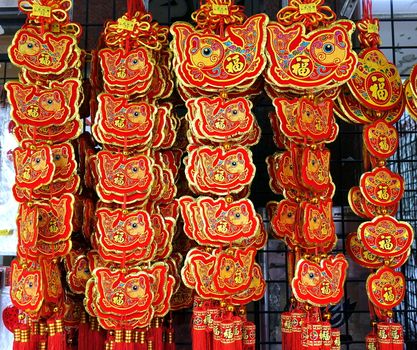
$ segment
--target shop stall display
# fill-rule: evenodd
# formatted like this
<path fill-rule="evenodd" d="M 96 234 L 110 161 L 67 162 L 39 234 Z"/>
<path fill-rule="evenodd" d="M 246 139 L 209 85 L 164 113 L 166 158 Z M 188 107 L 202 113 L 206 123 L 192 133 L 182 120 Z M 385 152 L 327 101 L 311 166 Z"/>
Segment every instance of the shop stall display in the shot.
<path fill-rule="evenodd" d="M 396 124 L 406 111 L 417 121 L 417 65 L 404 83 L 396 66 L 388 60 L 380 48 L 379 21 L 372 16 L 372 0 L 362 0 L 361 20 L 339 19 L 324 0 L 291 0 L 277 12 L 275 21 L 263 13 L 247 15 L 244 7 L 231 0 L 202 0 L 188 22 L 177 21 L 166 27 L 154 20 L 145 0 L 127 0 L 125 14 L 106 20 L 94 50 L 81 50 L 82 26 L 72 21 L 72 0 L 18 0 L 18 9 L 27 17 L 23 26 L 16 32 L 8 49 L 9 61 L 19 69 L 18 79 L 9 80 L 4 87 L 10 107 L 10 129 L 19 144 L 11 153 L 16 174 L 12 195 L 19 204 L 16 222 L 18 242 L 16 258 L 11 262 L 11 305 L 3 311 L 3 323 L 14 335 L 13 350 L 176 350 L 174 326 L 177 311 L 191 309 L 190 337 L 193 350 L 254 350 L 258 348 L 255 322 L 248 316 L 248 304 L 261 300 L 266 294 L 265 268 L 256 254 L 267 245 L 268 233 L 285 243 L 289 290 L 288 307 L 280 316 L 283 349 L 341 350 L 341 331 L 331 324 L 332 307 L 342 302 L 350 261 L 370 270 L 362 293 L 369 301 L 371 328 L 365 340 L 367 350 L 402 350 L 405 333 L 394 312 L 406 296 L 406 277 L 399 269 L 407 262 L 415 236 L 411 224 L 396 217 L 405 191 L 405 182 L 390 160 L 398 150 L 400 139 Z M 351 188 L 347 197 L 351 210 L 364 221 L 342 243 L 336 232 L 333 202 L 337 189 L 331 175 L 331 145 L 339 136 L 338 120 L 362 126 L 363 170 L 358 185 Z M 266 158 L 268 183 L 277 200 L 265 203 L 269 226 L 249 197 L 256 172 L 253 149 L 261 139 L 261 118 L 268 119 L 277 151 Z M 269 115 L 255 115 L 254 110 L 261 96 L 268 97 Z M 357 54 L 352 44 L 356 30 L 360 47 Z M 342 245 L 349 258 L 339 251 Z"/>
<path fill-rule="evenodd" d="M 354 213 L 367 221 L 359 225 L 358 229 L 347 237 L 347 250 L 352 259 L 360 265 L 371 270 L 366 283 L 366 292 L 368 296 L 372 330 L 366 338 L 366 349 L 403 349 L 403 333 L 401 324 L 395 323 L 393 309 L 403 301 L 405 294 L 405 276 L 398 270 L 407 260 L 414 237 L 413 228 L 406 222 L 397 220 L 395 216 L 399 208 L 399 203 L 404 193 L 404 179 L 392 170 L 389 161 L 398 148 L 399 136 L 394 124 L 402 116 L 406 104 L 403 86 L 398 70 L 384 55 L 378 48 L 381 42 L 379 34 L 379 20 L 372 17 L 372 2 L 363 0 L 363 18 L 357 23 L 359 40 L 362 49 L 359 53 L 359 60 L 354 75 L 338 98 L 339 111 L 337 115 L 349 122 L 363 125 L 363 149 L 364 159 L 363 166 L 364 172 L 361 176 L 359 186 L 352 187 L 349 192 L 349 204 Z"/>
<path fill-rule="evenodd" d="M 330 172 L 330 152 L 326 145 L 336 139 L 339 130 L 334 115 L 334 104 L 342 86 L 350 80 L 356 68 L 358 58 L 352 47 L 351 38 L 356 26 L 350 20 L 337 20 L 334 12 L 321 1 L 307 2 L 293 0 L 277 13 L 277 22 L 272 22 L 267 26 L 268 36 L 266 49 L 268 64 L 264 72 L 265 88 L 276 110 L 269 115 L 276 146 L 282 150 L 268 157 L 267 161 L 271 188 L 276 194 L 285 197 L 279 202 L 269 202 L 267 206 L 274 236 L 284 241 L 288 247 L 288 274 L 292 292 L 290 310 L 281 314 L 282 349 L 340 349 L 340 331 L 331 327 L 328 307 L 339 303 L 343 295 L 348 263 L 344 255 L 331 253 L 337 242 L 332 209 L 332 198 L 336 190 Z"/>
<path fill-rule="evenodd" d="M 252 154 L 249 148 L 259 141 L 260 129 L 251 110 L 252 106 L 251 97 L 261 92 L 260 76 L 266 64 L 265 52 L 267 16 L 263 14 L 246 17 L 241 6 L 236 5 L 231 1 L 208 0 L 192 14 L 195 26 L 181 22 L 174 23 L 170 29 L 173 36 L 171 45 L 174 55 L 173 64 L 177 80 L 177 88 L 187 108 L 187 154 L 184 159 L 186 179 L 191 193 L 179 199 L 180 209 L 186 236 L 197 243 L 187 254 L 181 273 L 184 284 L 195 291 L 192 325 L 193 349 L 241 349 L 250 350 L 255 348 L 255 325 L 247 320 L 245 305 L 262 297 L 265 289 L 265 283 L 260 266 L 255 261 L 256 252 L 265 245 L 267 237 L 262 221 L 248 197 L 255 172 Z"/>

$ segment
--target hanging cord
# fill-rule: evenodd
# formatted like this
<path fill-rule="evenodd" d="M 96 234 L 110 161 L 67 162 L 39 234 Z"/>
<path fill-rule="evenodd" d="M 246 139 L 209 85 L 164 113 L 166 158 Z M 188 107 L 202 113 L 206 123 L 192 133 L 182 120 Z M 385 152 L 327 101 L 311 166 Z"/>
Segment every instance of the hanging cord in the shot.
<path fill-rule="evenodd" d="M 381 43 L 379 32 L 379 21 L 377 18 L 373 18 L 372 11 L 372 0 L 362 0 L 362 18 L 357 24 L 358 32 L 359 30 L 358 38 L 362 47 L 364 48 L 373 47 L 378 47 Z"/>
<path fill-rule="evenodd" d="M 243 6 L 235 5 L 233 0 L 209 0 L 204 3 L 200 0 L 200 7 L 192 13 L 191 17 L 196 23 L 197 28 L 217 33 L 218 31 L 222 30 L 222 27 L 232 24 L 241 24 L 245 21 L 246 17 Z"/>
<path fill-rule="evenodd" d="M 127 14 L 130 19 L 139 11 L 140 12 L 147 12 L 145 6 L 145 4 L 143 0 L 128 0 L 127 3 Z"/>

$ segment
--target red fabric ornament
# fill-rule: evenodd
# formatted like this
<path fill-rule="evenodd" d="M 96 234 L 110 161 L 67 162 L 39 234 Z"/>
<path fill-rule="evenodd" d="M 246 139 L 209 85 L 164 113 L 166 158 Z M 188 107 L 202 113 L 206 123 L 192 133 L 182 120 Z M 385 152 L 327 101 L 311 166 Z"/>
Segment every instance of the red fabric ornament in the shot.
<path fill-rule="evenodd" d="M 374 331 L 373 331 L 367 335 L 366 338 L 366 345 L 365 349 L 368 350 L 376 350 L 377 348 L 377 344 L 378 342 L 377 337 Z"/>
<path fill-rule="evenodd" d="M 39 323 L 35 321 L 31 323 L 30 330 L 30 337 L 29 341 L 31 345 L 31 349 L 36 350 L 39 348 L 40 337 L 39 330 Z"/>
<path fill-rule="evenodd" d="M 331 350 L 339 350 L 341 349 L 340 334 L 340 330 L 338 329 L 331 329 L 331 337 L 332 341 Z"/>
<path fill-rule="evenodd" d="M 2 317 L 3 322 L 6 328 L 11 332 L 13 332 L 19 321 L 19 309 L 13 305 L 9 305 L 3 310 Z"/>
<path fill-rule="evenodd" d="M 321 338 L 322 330 L 323 327 L 322 322 L 313 322 L 309 321 L 305 326 L 304 330 L 306 338 L 304 339 L 303 339 L 305 348 L 311 350 L 321 350 L 322 348 L 323 343 Z"/>
<path fill-rule="evenodd" d="M 325 321 L 323 322 L 322 323 L 322 327 L 321 336 L 320 336 L 322 340 L 322 350 L 331 350 L 333 341 L 332 336 L 332 332 L 331 325 L 329 321 Z"/>
<path fill-rule="evenodd" d="M 146 330 L 142 330 L 136 333 L 135 346 L 134 350 L 147 350 L 146 334 Z M 171 349 L 167 349 L 165 350 L 169 350 Z M 173 348 L 172 350 L 174 350 Z"/>
<path fill-rule="evenodd" d="M 65 331 L 63 327 L 62 320 L 57 319 L 59 320 L 50 319 L 47 323 L 48 323 L 48 332 L 47 349 L 50 350 L 66 350 L 66 336 Z"/>
<path fill-rule="evenodd" d="M 208 350 L 208 342 L 206 328 L 205 320 L 206 314 L 206 310 L 205 305 L 201 307 L 194 307 L 193 313 L 192 326 L 192 330 L 193 350 Z"/>
<path fill-rule="evenodd" d="M 390 326 L 391 345 L 391 349 L 394 350 L 402 350 L 404 346 L 404 338 L 402 325 L 397 323 L 392 323 Z"/>
<path fill-rule="evenodd" d="M 236 349 L 235 345 L 234 332 L 234 323 L 230 312 L 223 319 L 221 323 L 220 324 L 220 333 L 221 350 L 234 350 Z"/>
<path fill-rule="evenodd" d="M 256 327 L 254 323 L 250 322 L 245 322 L 243 326 L 243 350 L 255 350 L 256 340 Z"/>
<path fill-rule="evenodd" d="M 289 350 L 293 348 L 292 343 L 293 337 L 292 339 L 293 334 L 292 329 L 292 316 L 291 312 L 283 312 L 281 315 L 281 322 L 282 342 L 282 349 L 285 350 Z"/>
<path fill-rule="evenodd" d="M 213 321 L 213 331 L 212 346 L 212 350 L 221 350 L 221 338 L 220 327 L 221 319 L 220 315 L 217 315 Z"/>
<path fill-rule="evenodd" d="M 88 346 L 89 336 L 88 338 L 89 332 L 89 325 L 87 322 L 87 316 L 85 312 L 83 312 L 81 316 L 81 320 L 78 329 L 78 350 L 88 350 Z"/>
<path fill-rule="evenodd" d="M 235 316 L 234 318 L 233 316 L 233 321 L 234 325 L 233 326 L 234 334 L 235 350 L 243 350 L 243 322 L 241 317 L 237 316 Z"/>
<path fill-rule="evenodd" d="M 152 334 L 153 338 L 154 350 L 164 350 L 163 347 L 164 347 L 163 340 L 163 328 L 161 324 L 161 320 L 159 318 L 155 318 L 153 321 L 152 327 L 151 327 L 150 331 Z"/>
<path fill-rule="evenodd" d="M 385 322 L 381 322 L 377 324 L 377 338 L 378 350 L 391 350 L 391 328 L 389 323 Z"/>

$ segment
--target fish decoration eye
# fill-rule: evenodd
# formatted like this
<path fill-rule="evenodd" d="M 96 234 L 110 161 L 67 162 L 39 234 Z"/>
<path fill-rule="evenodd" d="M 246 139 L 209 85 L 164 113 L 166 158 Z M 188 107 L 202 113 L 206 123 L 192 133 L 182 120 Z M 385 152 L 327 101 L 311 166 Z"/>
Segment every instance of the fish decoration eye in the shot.
<path fill-rule="evenodd" d="M 211 48 L 207 47 L 203 47 L 205 48 L 202 48 L 202 55 L 206 57 L 209 57 L 212 53 L 212 52 Z"/>
<path fill-rule="evenodd" d="M 325 43 L 323 47 L 323 51 L 327 54 L 333 53 L 334 51 L 334 45 L 330 43 Z"/>

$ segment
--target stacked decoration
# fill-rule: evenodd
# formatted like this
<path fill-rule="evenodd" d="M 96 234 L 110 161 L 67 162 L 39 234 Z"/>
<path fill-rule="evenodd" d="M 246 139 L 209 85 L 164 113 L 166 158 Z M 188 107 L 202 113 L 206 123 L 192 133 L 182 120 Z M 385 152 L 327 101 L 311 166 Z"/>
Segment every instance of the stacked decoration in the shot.
<path fill-rule="evenodd" d="M 257 143 L 260 136 L 260 129 L 251 110 L 250 97 L 261 92 L 259 77 L 266 63 L 265 52 L 267 15 L 261 14 L 246 18 L 241 7 L 236 5 L 230 0 L 209 0 L 192 14 L 196 27 L 180 22 L 174 23 L 171 28 L 173 39 L 171 46 L 174 53 L 174 68 L 178 79 L 177 88 L 182 98 L 186 101 L 188 126 L 188 155 L 184 160 L 186 177 L 190 191 L 200 197 L 184 196 L 180 198 L 180 208 L 186 236 L 199 245 L 188 252 L 181 274 L 184 284 L 195 291 L 192 331 L 193 349 L 255 349 L 255 326 L 246 319 L 245 304 L 263 297 L 265 285 L 260 266 L 255 262 L 256 251 L 264 246 L 267 238 L 261 220 L 248 197 L 255 170 L 249 147 Z"/>
<path fill-rule="evenodd" d="M 74 331 L 79 321 L 73 312 L 82 310 L 82 305 L 72 293 L 64 288 L 61 278 L 62 269 L 59 263 L 70 254 L 73 244 L 72 239 L 81 229 L 78 217 L 80 178 L 77 172 L 76 152 L 71 140 L 77 139 L 81 131 L 80 108 L 83 98 L 81 76 L 82 54 L 77 44 L 82 31 L 78 24 L 70 22 L 69 15 L 72 3 L 67 0 L 18 1 L 18 8 L 27 16 L 25 24 L 18 30 L 8 51 L 11 62 L 21 68 L 18 81 L 8 81 L 5 86 L 11 107 L 12 131 L 20 145 L 12 152 L 17 182 L 13 188 L 14 197 L 19 203 L 19 211 L 17 219 L 18 246 L 17 258 L 12 262 L 11 295 L 12 304 L 19 310 L 19 315 L 12 326 L 15 336 L 14 349 L 65 349 L 75 343 Z"/>
<path fill-rule="evenodd" d="M 278 12 L 277 21 L 269 24 L 267 45 L 268 65 L 265 71 L 266 91 L 273 101 L 276 113 L 269 114 L 276 145 L 283 150 L 267 158 L 270 185 L 274 193 L 283 195 L 284 199 L 279 202 L 270 202 L 267 206 L 274 235 L 288 245 L 288 270 L 292 293 L 290 310 L 282 314 L 281 321 L 283 349 L 340 349 L 340 331 L 332 328 L 329 321 L 331 316 L 326 307 L 339 303 L 342 297 L 348 264 L 343 254 L 329 255 L 337 241 L 332 213 L 332 199 L 335 189 L 330 173 L 330 153 L 325 144 L 336 140 L 338 128 L 333 115 L 334 100 L 340 91 L 340 86 L 350 79 L 356 67 L 357 57 L 352 48 L 351 39 L 355 26 L 350 20 L 335 21 L 335 15 L 329 7 L 323 5 L 323 1 L 290 0 L 289 5 Z"/>
<path fill-rule="evenodd" d="M 355 262 L 372 271 L 365 283 L 369 300 L 372 330 L 366 338 L 366 349 L 403 349 L 402 326 L 393 321 L 394 314 L 392 309 L 401 303 L 405 295 L 405 278 L 403 274 L 394 270 L 404 264 L 408 257 L 413 239 L 413 229 L 409 224 L 395 219 L 404 190 L 404 182 L 401 176 L 393 172 L 388 166 L 387 161 L 398 149 L 398 133 L 393 124 L 402 116 L 406 103 L 401 78 L 395 66 L 389 62 L 380 50 L 379 23 L 377 19 L 372 17 L 371 2 L 363 0 L 363 17 L 357 24 L 362 50 L 359 54 L 358 66 L 352 78 L 338 98 L 339 111 L 338 116 L 350 122 L 364 125 L 363 132 L 364 157 L 363 166 L 365 171 L 360 178 L 360 184 L 351 188 L 348 197 L 350 206 L 354 213 L 368 221 L 361 224 L 356 231 L 348 235 L 346 244 L 348 253 Z"/>
<path fill-rule="evenodd" d="M 175 181 L 180 163 L 181 151 L 173 149 L 178 121 L 167 98 L 171 95 L 174 86 L 169 66 L 171 55 L 168 48 L 168 28 L 155 23 L 141 1 L 128 1 L 128 12 L 116 20 L 107 22 L 98 48 L 92 55 L 91 83 L 92 87 L 91 102 L 93 119 L 92 133 L 100 145 L 100 152 L 88 156 L 88 164 L 91 171 L 90 181 L 98 196 L 95 214 L 96 228 L 90 239 L 93 249 L 88 252 L 87 257 L 92 276 L 86 284 L 84 304 L 88 313 L 108 333 L 102 347 L 110 350 L 127 349 L 154 349 L 173 348 L 173 328 L 169 326 L 165 338 L 162 318 L 170 311 L 170 298 L 178 287 L 180 258 L 170 258 L 178 213 Z"/>

